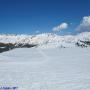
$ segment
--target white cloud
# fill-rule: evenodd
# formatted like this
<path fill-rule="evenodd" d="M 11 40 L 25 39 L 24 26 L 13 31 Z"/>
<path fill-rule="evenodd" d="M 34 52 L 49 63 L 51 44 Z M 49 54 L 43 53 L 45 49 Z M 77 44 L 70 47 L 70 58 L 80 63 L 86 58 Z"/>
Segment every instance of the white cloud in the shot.
<path fill-rule="evenodd" d="M 90 16 L 85 16 L 87 17 L 83 17 L 83 19 L 80 24 L 76 29 L 78 32 L 85 32 L 90 31 Z"/>
<path fill-rule="evenodd" d="M 66 23 L 61 23 L 60 25 L 53 28 L 53 31 L 60 31 L 68 28 L 68 24 Z"/>

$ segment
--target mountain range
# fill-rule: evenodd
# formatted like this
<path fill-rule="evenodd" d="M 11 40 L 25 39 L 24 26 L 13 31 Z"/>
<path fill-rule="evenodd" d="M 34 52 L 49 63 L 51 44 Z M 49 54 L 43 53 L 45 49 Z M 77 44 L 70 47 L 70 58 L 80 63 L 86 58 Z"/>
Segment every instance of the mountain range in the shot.
<path fill-rule="evenodd" d="M 7 51 L 14 48 L 24 48 L 22 47 L 26 48 L 24 47 L 29 48 L 34 47 L 47 48 L 62 47 L 64 48 L 69 47 L 69 48 L 72 47 L 78 47 L 76 46 L 81 47 L 89 47 L 90 45 L 90 32 L 85 32 L 75 35 L 68 35 L 62 36 L 51 33 L 46 33 L 35 35 L 28 35 L 20 34 L 22 35 L 10 34 L 1 34 L 0 37 L 0 51 L 2 52 L 3 50 Z"/>

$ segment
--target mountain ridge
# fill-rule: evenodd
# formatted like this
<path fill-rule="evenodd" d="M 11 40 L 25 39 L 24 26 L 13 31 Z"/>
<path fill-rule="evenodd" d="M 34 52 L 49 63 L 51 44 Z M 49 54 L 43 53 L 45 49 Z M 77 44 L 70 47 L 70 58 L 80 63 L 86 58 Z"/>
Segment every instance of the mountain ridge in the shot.
<path fill-rule="evenodd" d="M 77 46 L 82 47 L 86 47 L 90 46 L 90 32 L 83 32 L 85 33 L 81 33 L 76 35 L 69 35 L 61 36 L 56 34 L 50 33 L 46 33 L 35 35 L 27 35 L 23 34 L 19 35 L 11 34 L 1 34 L 0 37 L 0 43 L 7 44 L 11 44 L 15 46 L 13 47 L 20 47 L 21 44 L 21 47 L 28 46 L 28 48 L 30 44 L 31 45 L 36 46 L 44 48 L 57 47 L 75 47 Z"/>

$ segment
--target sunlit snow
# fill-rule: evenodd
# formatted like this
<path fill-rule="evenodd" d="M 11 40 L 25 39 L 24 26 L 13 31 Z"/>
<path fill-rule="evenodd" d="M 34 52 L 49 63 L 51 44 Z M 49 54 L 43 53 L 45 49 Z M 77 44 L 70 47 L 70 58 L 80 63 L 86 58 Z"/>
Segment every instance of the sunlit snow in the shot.
<path fill-rule="evenodd" d="M 57 47 L 59 48 L 44 48 L 46 49 L 40 48 L 29 48 L 31 49 L 26 48 L 16 49 L 6 52 L 0 54 L 0 86 L 7 86 L 11 87 L 15 86 L 18 87 L 18 90 L 90 90 L 90 48 L 80 48 L 76 47 L 70 48 L 61 48 Z"/>

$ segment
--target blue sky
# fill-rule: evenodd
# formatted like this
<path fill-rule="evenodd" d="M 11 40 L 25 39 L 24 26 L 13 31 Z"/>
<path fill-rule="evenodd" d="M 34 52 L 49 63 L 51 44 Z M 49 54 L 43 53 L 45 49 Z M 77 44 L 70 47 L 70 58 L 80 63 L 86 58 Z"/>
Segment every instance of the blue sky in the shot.
<path fill-rule="evenodd" d="M 76 33 L 75 28 L 79 25 L 81 21 L 84 16 L 89 16 L 90 14 L 90 0 L 0 0 L 0 33 L 9 33 L 22 34 L 20 33 L 29 34 L 35 34 L 37 30 L 39 33 L 46 32 L 52 32 L 53 27 L 57 26 L 62 23 L 64 22 L 68 23 L 69 27 L 68 26 L 67 30 L 62 30 L 59 32 L 57 33 L 62 34 L 74 34 Z"/>

